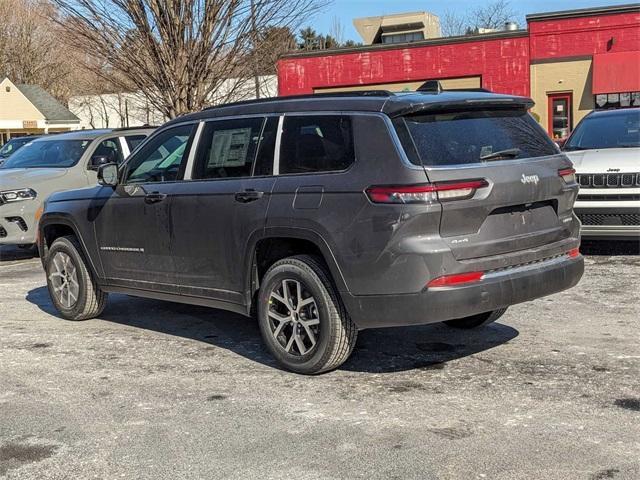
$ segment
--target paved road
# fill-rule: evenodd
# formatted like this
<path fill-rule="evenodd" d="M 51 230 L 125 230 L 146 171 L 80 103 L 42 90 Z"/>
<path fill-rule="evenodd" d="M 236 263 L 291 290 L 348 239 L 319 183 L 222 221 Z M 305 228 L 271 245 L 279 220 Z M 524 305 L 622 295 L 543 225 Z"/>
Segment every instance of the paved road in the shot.
<path fill-rule="evenodd" d="M 263 350 L 255 324 L 240 316 L 213 310 L 115 295 L 100 319 L 72 323 L 56 317 L 49 300 L 38 260 L 22 260 L 5 251 L 0 266 L 0 476 L 13 479 L 120 478 L 151 479 L 207 478 L 312 479 L 640 479 L 640 371 L 639 320 L 640 256 L 587 256 L 587 274 L 574 290 L 512 308 L 499 324 L 471 333 L 459 333 L 438 325 L 362 332 L 352 359 L 339 370 L 316 378 L 299 376 L 279 370 Z"/>

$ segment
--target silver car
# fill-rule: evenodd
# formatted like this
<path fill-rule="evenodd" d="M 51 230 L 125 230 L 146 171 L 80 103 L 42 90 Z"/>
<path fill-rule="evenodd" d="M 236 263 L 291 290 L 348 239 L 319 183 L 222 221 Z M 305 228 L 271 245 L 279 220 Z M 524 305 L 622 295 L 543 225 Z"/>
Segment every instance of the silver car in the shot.
<path fill-rule="evenodd" d="M 36 243 L 37 221 L 43 203 L 52 193 L 91 186 L 97 183 L 96 171 L 100 165 L 107 163 L 119 163 L 125 159 L 135 147 L 145 139 L 153 130 L 148 127 L 143 129 L 119 129 L 85 130 L 42 137 L 27 144 L 9 158 L 0 168 L 0 245 L 8 244 L 29 246 Z"/>
<path fill-rule="evenodd" d="M 612 238 L 633 240 L 640 238 L 640 108 L 628 108 L 615 110 L 597 111 L 591 113 L 582 120 L 564 145 L 564 151 L 574 163 L 580 188 L 574 209 L 582 224 L 581 233 L 584 238 Z"/>

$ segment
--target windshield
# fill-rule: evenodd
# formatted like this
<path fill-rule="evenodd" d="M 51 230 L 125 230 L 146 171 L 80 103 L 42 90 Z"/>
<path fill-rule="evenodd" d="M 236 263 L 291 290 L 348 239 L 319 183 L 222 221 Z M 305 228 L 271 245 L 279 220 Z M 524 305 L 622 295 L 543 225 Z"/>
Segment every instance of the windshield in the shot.
<path fill-rule="evenodd" d="M 588 116 L 581 122 L 565 144 L 564 150 L 569 151 L 574 150 L 619 148 L 640 147 L 640 109 L 623 112 L 619 111 L 611 114 Z"/>
<path fill-rule="evenodd" d="M 24 146 L 7 160 L 0 168 L 6 169 L 11 168 L 67 168 L 76 164 L 79 160 L 89 144 L 92 140 L 44 140 L 30 143 Z"/>
<path fill-rule="evenodd" d="M 11 155 L 17 150 L 25 144 L 33 140 L 33 138 L 25 137 L 23 138 L 13 139 L 6 143 L 0 150 L 0 158 L 7 158 Z"/>
<path fill-rule="evenodd" d="M 531 158 L 557 154 L 557 148 L 533 118 L 524 109 L 496 109 L 477 111 L 459 111 L 410 116 L 403 118 L 411 140 L 399 131 L 399 136 L 406 150 L 414 150 L 415 155 L 407 153 L 412 162 L 426 166 L 440 166 L 466 164 L 522 158 Z"/>

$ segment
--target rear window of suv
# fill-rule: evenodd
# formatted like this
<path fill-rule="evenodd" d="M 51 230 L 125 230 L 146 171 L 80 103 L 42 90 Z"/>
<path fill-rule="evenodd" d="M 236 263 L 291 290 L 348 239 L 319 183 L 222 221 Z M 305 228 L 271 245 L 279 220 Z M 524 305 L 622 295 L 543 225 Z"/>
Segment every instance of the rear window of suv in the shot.
<path fill-rule="evenodd" d="M 432 166 L 442 166 L 468 164 L 519 158 L 532 158 L 556 154 L 559 150 L 544 131 L 528 112 L 521 109 L 501 109 L 493 110 L 441 112 L 431 114 L 407 116 L 396 123 L 398 134 L 410 160 L 417 165 Z"/>

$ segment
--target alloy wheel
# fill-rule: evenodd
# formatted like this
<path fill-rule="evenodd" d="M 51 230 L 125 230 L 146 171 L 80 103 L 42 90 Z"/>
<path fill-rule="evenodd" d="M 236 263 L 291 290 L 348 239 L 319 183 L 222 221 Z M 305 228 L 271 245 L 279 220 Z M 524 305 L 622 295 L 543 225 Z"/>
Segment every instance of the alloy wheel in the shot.
<path fill-rule="evenodd" d="M 49 279 L 54 293 L 61 305 L 69 309 L 73 307 L 78 300 L 80 288 L 78 280 L 77 269 L 69 255 L 60 251 L 53 256 L 51 264 L 54 270 L 49 275 Z"/>
<path fill-rule="evenodd" d="M 284 279 L 280 284 L 275 286 L 270 293 L 268 309 L 268 319 L 271 332 L 276 341 L 286 353 L 297 356 L 302 356 L 312 352 L 318 343 L 320 330 L 320 319 L 316 301 L 302 282 L 292 279 Z"/>

